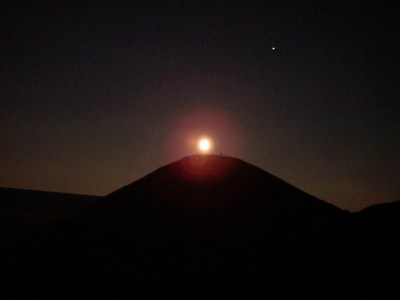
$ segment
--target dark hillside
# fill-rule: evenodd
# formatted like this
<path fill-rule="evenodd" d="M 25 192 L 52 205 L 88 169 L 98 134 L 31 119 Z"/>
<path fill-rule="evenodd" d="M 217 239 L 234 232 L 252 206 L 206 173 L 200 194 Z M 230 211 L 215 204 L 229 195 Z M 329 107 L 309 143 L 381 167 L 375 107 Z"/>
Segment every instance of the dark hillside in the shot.
<path fill-rule="evenodd" d="M 227 297 L 281 294 L 325 296 L 329 295 L 344 296 L 367 294 L 381 290 L 393 292 L 391 281 L 398 273 L 398 264 L 389 264 L 394 258 L 394 249 L 388 251 L 389 255 L 382 260 L 369 250 L 375 242 L 374 235 L 365 234 L 374 225 L 360 215 L 347 212 L 309 195 L 262 170 L 238 159 L 220 156 L 206 155 L 187 157 L 163 167 L 141 179 L 108 195 L 74 218 L 42 231 L 31 237 L 28 251 L 21 250 L 18 261 L 5 264 L 13 278 L 55 280 L 70 283 L 89 279 L 97 284 L 98 288 L 105 289 L 111 281 L 121 291 L 125 289 L 131 293 L 143 293 L 147 296 L 154 296 L 160 292 L 165 293 L 197 295 L 201 292 L 210 295 L 215 291 Z M 389 265 L 390 270 L 379 277 L 375 276 Z M 101 285 L 104 279 L 108 284 Z"/>
<path fill-rule="evenodd" d="M 51 192 L 6 188 L 0 188 L 0 238 L 1 242 L 0 249 L 0 262 L 8 261 L 13 257 L 18 258 L 19 251 L 23 250 L 30 245 L 27 241 L 38 234 L 45 231 L 52 227 L 57 225 L 60 221 L 68 219 L 79 214 L 103 197 Z"/>

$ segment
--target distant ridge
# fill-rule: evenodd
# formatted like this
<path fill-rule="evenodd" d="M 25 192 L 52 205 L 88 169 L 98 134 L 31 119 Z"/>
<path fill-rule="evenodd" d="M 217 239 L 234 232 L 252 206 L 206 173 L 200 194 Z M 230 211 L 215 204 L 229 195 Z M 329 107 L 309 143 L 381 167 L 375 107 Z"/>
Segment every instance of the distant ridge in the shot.
<path fill-rule="evenodd" d="M 400 200 L 392 202 L 372 205 L 362 210 L 357 214 L 359 214 L 367 218 L 374 219 L 377 224 L 386 225 L 387 228 L 396 228 L 400 234 Z"/>
<path fill-rule="evenodd" d="M 83 195 L 67 193 L 40 191 L 23 189 L 9 188 L 0 188 L 0 216 L 34 216 L 38 217 L 61 216 L 67 216 L 74 215 L 81 212 L 88 207 L 103 197 L 96 196 Z"/>

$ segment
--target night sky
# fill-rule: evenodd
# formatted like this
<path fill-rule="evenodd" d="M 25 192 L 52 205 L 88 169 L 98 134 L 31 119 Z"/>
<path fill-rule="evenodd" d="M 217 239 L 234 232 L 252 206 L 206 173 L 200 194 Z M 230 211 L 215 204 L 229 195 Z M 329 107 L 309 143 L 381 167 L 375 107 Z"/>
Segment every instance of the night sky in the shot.
<path fill-rule="evenodd" d="M 399 70 L 400 44 L 397 7 L 384 7 L 364 1 L 331 5 L 321 1 L 245 1 L 241 2 L 199 1 L 123 2 L 81 1 L 10 1 L 0 7 L 0 81 L 0 186 L 99 195 L 105 195 L 140 178 L 161 166 L 197 152 L 194 142 L 202 135 L 211 137 L 214 144 L 213 153 L 238 157 L 271 173 L 307 192 L 344 209 L 358 210 L 372 204 L 400 199 L 400 123 Z"/>

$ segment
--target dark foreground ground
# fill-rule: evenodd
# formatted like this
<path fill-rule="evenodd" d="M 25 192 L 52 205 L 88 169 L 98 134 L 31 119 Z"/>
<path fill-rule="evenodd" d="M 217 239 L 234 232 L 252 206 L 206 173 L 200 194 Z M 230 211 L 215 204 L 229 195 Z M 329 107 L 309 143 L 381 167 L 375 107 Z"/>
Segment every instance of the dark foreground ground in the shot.
<path fill-rule="evenodd" d="M 237 159 L 219 156 L 192 156 L 163 167 L 143 178 L 105 197 L 96 197 L 5 189 L 0 189 L 1 274 L 3 282 L 20 286 L 16 293 L 34 288 L 38 294 L 56 292 L 55 297 L 71 295 L 78 299 L 90 296 L 97 298 L 175 298 L 179 296 L 217 298 L 295 297 L 362 299 L 366 297 L 392 298 L 400 295 L 400 202 L 370 207 L 358 213 L 349 213 L 313 197 L 301 191 L 266 172 Z"/>

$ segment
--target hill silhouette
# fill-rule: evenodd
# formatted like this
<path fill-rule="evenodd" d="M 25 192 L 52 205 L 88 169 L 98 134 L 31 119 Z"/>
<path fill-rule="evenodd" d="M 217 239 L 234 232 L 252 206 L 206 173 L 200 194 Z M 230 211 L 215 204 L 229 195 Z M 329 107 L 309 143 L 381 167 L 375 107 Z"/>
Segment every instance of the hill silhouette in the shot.
<path fill-rule="evenodd" d="M 81 214 L 31 235 L 13 255 L 4 264 L 8 277 L 22 279 L 41 278 L 45 280 L 58 280 L 68 284 L 77 280 L 93 280 L 95 286 L 103 288 L 111 283 L 119 289 L 148 296 L 158 295 L 190 295 L 202 293 L 215 295 L 251 297 L 257 295 L 288 294 L 293 295 L 336 296 L 369 294 L 376 291 L 392 292 L 399 267 L 394 255 L 399 248 L 383 249 L 388 255 L 383 259 L 369 250 L 376 242 L 375 236 L 368 231 L 376 226 L 362 214 L 351 214 L 306 193 L 270 174 L 239 159 L 213 155 L 198 155 L 184 158 L 161 168 L 97 201 Z M 382 247 L 397 245 L 379 240 Z"/>
<path fill-rule="evenodd" d="M 197 155 L 187 157 L 159 169 L 139 180 L 112 193 L 97 203 L 91 210 L 93 216 L 104 218 L 108 215 L 114 218 L 117 214 L 120 220 L 126 217 L 130 219 L 141 210 L 162 214 L 181 214 L 182 218 L 203 217 L 211 218 L 213 214 L 219 223 L 226 218 L 244 218 L 249 215 L 253 220 L 258 216 L 265 220 L 282 219 L 303 220 L 307 217 L 309 221 L 316 219 L 325 220 L 347 214 L 343 210 L 309 195 L 268 173 L 239 159 L 214 155 Z"/>

